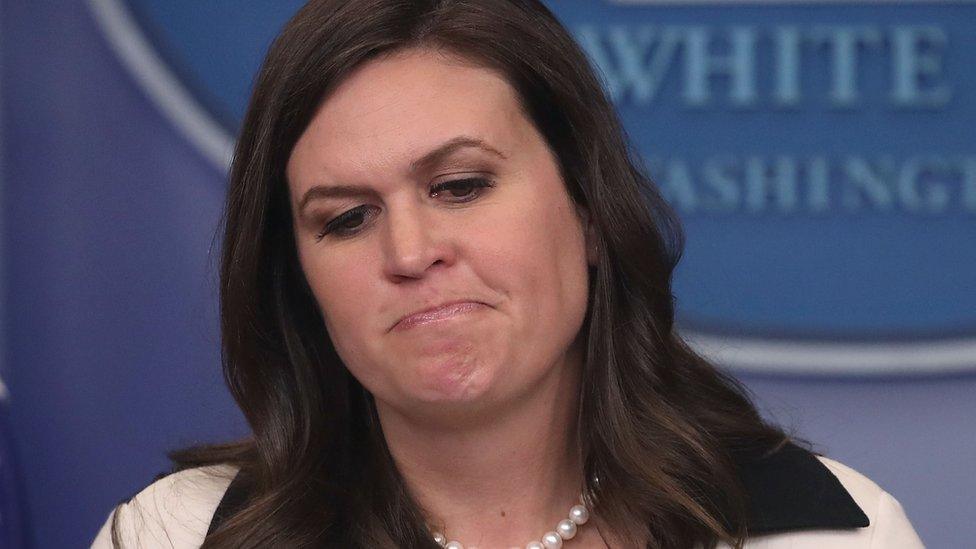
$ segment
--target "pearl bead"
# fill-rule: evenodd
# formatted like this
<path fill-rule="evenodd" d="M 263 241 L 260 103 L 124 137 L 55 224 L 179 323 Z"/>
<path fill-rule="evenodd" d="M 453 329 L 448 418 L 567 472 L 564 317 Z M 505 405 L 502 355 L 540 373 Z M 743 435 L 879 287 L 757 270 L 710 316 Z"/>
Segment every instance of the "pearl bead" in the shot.
<path fill-rule="evenodd" d="M 585 506 L 579 505 L 574 505 L 570 510 L 569 517 L 571 521 L 577 525 L 581 525 L 585 524 L 589 520 L 589 515 L 588 511 Z"/>
<path fill-rule="evenodd" d="M 541 541 L 531 541 L 526 545 L 526 549 L 562 549 L 563 541 L 572 539 L 577 535 L 579 527 L 586 523 L 589 518 L 589 512 L 584 504 L 576 504 L 569 510 L 569 518 L 561 520 L 557 525 L 555 531 L 546 532 Z M 448 542 L 444 534 L 432 531 L 431 534 L 434 541 L 445 549 L 464 549 L 463 545 L 455 540 Z"/>
<path fill-rule="evenodd" d="M 547 533 L 543 536 L 542 541 L 543 546 L 547 549 L 559 549 L 562 547 L 563 541 L 561 537 L 556 532 L 552 531 Z"/>
<path fill-rule="evenodd" d="M 569 519 L 564 519 L 558 523 L 556 531 L 562 539 L 567 540 L 571 539 L 577 534 L 577 527 L 576 523 Z"/>

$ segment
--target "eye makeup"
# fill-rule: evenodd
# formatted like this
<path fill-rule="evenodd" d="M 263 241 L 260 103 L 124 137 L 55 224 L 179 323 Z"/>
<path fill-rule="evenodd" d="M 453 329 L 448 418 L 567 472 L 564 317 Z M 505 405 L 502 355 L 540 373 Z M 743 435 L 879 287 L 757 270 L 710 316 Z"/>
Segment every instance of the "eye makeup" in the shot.
<path fill-rule="evenodd" d="M 494 186 L 494 182 L 486 177 L 464 177 L 435 184 L 430 187 L 428 194 L 431 198 L 440 198 L 450 204 L 460 204 L 474 201 L 481 197 L 486 191 Z M 327 236 L 338 238 L 347 238 L 358 234 L 376 214 L 377 207 L 366 204 L 362 204 L 345 212 L 326 222 L 322 228 L 316 235 L 316 241 L 320 241 Z"/>

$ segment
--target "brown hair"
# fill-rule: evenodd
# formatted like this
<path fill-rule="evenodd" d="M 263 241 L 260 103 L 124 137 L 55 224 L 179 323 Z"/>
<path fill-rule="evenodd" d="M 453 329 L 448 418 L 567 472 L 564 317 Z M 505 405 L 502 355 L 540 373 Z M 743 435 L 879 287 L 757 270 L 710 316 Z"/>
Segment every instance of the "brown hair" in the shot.
<path fill-rule="evenodd" d="M 284 169 L 294 144 L 332 89 L 363 62 L 409 47 L 437 48 L 502 73 L 517 92 L 523 108 L 556 154 L 567 189 L 574 202 L 587 210 L 596 227 L 599 261 L 592 269 L 588 311 L 582 330 L 586 348 L 578 422 L 586 478 L 600 478 L 588 487 L 600 515 L 629 546 L 666 547 L 714 546 L 719 539 L 738 546 L 745 537 L 744 498 L 731 457 L 738 448 L 773 449 L 786 439 L 781 431 L 764 423 L 740 386 L 693 352 L 675 332 L 671 277 L 681 253 L 682 239 L 676 218 L 642 170 L 585 55 L 549 10 L 538 0 L 312 0 L 297 13 L 274 42 L 261 69 L 236 149 L 227 197 L 221 269 L 221 314 L 225 378 L 253 432 L 252 438 L 235 444 L 191 449 L 173 454 L 182 467 L 216 463 L 234 463 L 249 486 L 249 500 L 205 540 L 204 547 L 390 546 L 435 549 L 423 515 L 393 463 L 378 425 L 371 396 L 348 372 L 332 345 L 297 259 Z"/>

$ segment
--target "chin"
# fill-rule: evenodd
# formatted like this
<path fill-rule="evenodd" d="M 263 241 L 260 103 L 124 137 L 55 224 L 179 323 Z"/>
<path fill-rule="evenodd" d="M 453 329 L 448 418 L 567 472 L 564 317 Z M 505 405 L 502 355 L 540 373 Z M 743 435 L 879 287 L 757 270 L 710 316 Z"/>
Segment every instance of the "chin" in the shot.
<path fill-rule="evenodd" d="M 411 369 L 414 373 L 413 379 L 407 381 L 413 388 L 418 400 L 424 402 L 441 404 L 473 402 L 481 400 L 490 391 L 493 369 L 472 357 L 462 355 L 433 359 L 428 359 Z"/>
<path fill-rule="evenodd" d="M 476 399 L 486 391 L 497 369 L 493 361 L 485 360 L 485 349 L 475 338 L 467 337 L 459 338 L 454 333 L 428 339 L 410 349 L 401 350 L 402 361 L 394 366 L 398 375 L 402 374 L 407 376 L 399 381 L 405 392 L 424 402 L 466 401 Z"/>

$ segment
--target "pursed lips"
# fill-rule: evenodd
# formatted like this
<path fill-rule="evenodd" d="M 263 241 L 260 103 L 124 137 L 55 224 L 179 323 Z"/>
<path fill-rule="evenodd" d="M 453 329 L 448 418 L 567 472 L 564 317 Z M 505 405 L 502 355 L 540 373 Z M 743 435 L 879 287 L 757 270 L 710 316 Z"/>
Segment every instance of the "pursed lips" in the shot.
<path fill-rule="evenodd" d="M 458 300 L 439 305 L 416 312 L 410 314 L 400 319 L 390 330 L 404 330 L 415 326 L 443 320 L 455 316 L 477 310 L 486 306 L 484 303 L 470 300 Z"/>

